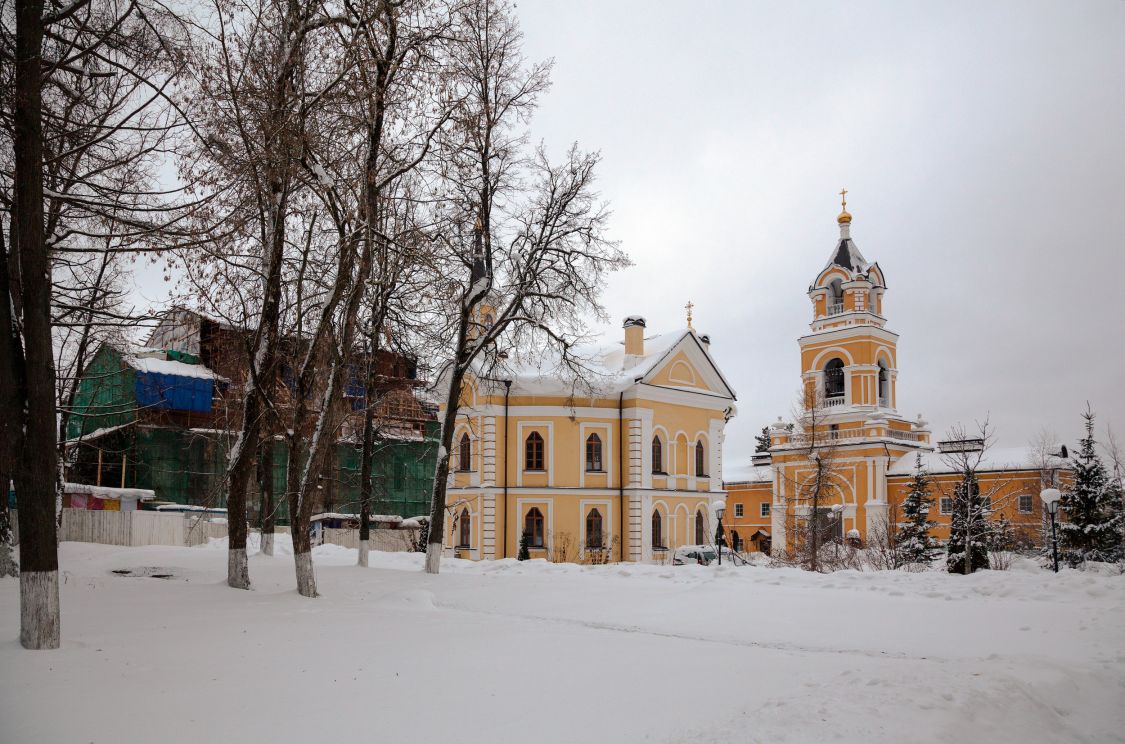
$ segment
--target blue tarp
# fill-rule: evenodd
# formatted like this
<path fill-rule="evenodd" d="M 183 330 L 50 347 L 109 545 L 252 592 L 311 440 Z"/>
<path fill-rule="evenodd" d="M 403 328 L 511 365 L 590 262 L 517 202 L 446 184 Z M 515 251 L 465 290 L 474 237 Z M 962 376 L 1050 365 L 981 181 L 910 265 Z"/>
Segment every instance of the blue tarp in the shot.
<path fill-rule="evenodd" d="M 137 405 L 143 408 L 155 408 L 207 413 L 211 411 L 213 387 L 213 380 L 209 378 L 183 376 L 137 371 L 135 386 Z"/>

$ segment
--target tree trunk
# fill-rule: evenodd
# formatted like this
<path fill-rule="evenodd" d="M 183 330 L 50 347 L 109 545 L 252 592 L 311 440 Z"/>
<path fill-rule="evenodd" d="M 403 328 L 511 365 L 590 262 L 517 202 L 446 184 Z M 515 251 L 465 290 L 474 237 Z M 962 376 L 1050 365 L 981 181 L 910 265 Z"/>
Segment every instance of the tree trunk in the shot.
<path fill-rule="evenodd" d="M 57 539 L 55 507 L 59 487 L 55 435 L 55 378 L 50 315 L 51 281 L 49 260 L 44 238 L 41 99 L 43 0 L 16 0 L 16 52 L 14 124 L 15 206 L 15 239 L 13 248 L 17 258 L 23 318 L 23 359 L 22 375 L 17 378 L 22 387 L 15 397 L 23 404 L 19 411 L 5 411 L 5 416 L 15 413 L 23 424 L 22 447 L 14 467 L 21 546 L 21 644 L 27 649 L 54 649 L 60 645 L 60 623 Z M 11 326 L 5 329 L 11 343 Z"/>
<path fill-rule="evenodd" d="M 258 480 L 260 496 L 260 552 L 265 555 L 274 556 L 274 544 L 275 522 L 273 488 L 273 471 L 274 465 L 273 450 L 274 442 L 272 436 L 265 436 L 263 441 L 259 444 L 258 463 Z"/>
<path fill-rule="evenodd" d="M 8 502 L 9 498 L 8 491 L 10 484 L 10 476 L 6 467 L 0 469 L 0 518 L 0 578 L 19 576 L 19 567 L 13 556 L 13 532 L 11 528 L 11 515 Z"/>
<path fill-rule="evenodd" d="M 358 566 L 367 567 L 369 550 L 371 503 L 373 487 L 372 478 L 372 468 L 374 453 L 374 408 L 376 403 L 373 392 L 376 360 L 373 352 L 368 361 L 368 372 L 365 390 L 365 407 L 362 440 L 360 477 L 360 514 Z"/>
<path fill-rule="evenodd" d="M 464 373 L 458 365 L 451 371 L 450 382 L 441 429 L 441 437 L 434 477 L 428 539 L 426 551 L 425 572 L 432 574 L 439 574 L 444 532 L 444 523 L 447 482 L 449 473 L 450 451 L 458 410 Z"/>

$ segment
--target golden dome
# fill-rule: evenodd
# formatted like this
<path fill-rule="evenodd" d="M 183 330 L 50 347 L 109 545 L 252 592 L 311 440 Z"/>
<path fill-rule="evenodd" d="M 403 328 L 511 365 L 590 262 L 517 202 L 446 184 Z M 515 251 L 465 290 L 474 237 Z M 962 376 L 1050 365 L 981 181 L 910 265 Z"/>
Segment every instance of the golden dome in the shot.
<path fill-rule="evenodd" d="M 852 219 L 852 215 L 844 209 L 838 216 L 837 220 L 839 224 L 849 224 Z"/>

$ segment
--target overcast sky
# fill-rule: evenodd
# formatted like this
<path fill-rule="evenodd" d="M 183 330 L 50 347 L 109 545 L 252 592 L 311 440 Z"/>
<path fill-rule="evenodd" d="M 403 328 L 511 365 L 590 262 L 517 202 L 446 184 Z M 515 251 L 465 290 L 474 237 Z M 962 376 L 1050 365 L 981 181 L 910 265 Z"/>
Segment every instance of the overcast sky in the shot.
<path fill-rule="evenodd" d="M 811 313 L 806 290 L 835 247 L 840 188 L 848 188 L 853 237 L 868 261 L 878 260 L 890 285 L 884 303 L 890 329 L 899 333 L 899 411 L 910 419 L 923 412 L 939 437 L 950 425 L 990 416 L 1000 445 L 1023 445 L 1045 426 L 1070 443 L 1081 433 L 1081 412 L 1088 399 L 1099 413 L 1099 430 L 1109 423 L 1125 435 L 1125 2 L 727 2 L 655 2 L 651 0 L 521 0 L 518 7 L 529 59 L 555 58 L 554 81 L 531 127 L 556 153 L 572 141 L 603 153 L 599 188 L 613 207 L 612 231 L 636 265 L 612 278 L 605 300 L 612 321 L 605 338 L 618 338 L 625 315 L 644 314 L 651 333 L 685 325 L 684 303 L 694 301 L 696 328 L 713 336 L 712 352 L 738 394 L 738 416 L 728 427 L 726 456 L 738 458 L 752 450 L 754 432 L 791 409 L 799 384 L 798 337 L 807 331 Z M 138 270 L 138 296 L 157 302 L 165 289 L 157 268 Z"/>
<path fill-rule="evenodd" d="M 637 265 L 612 279 L 606 302 L 615 335 L 625 314 L 643 314 L 652 333 L 684 324 L 684 303 L 695 302 L 696 328 L 713 336 L 712 352 L 738 393 L 739 416 L 728 426 L 727 458 L 752 450 L 754 431 L 790 409 L 799 383 L 798 337 L 809 330 L 810 304 L 805 292 L 836 244 L 840 188 L 848 188 L 853 237 L 863 254 L 886 271 L 888 328 L 900 334 L 898 401 L 902 415 L 926 415 L 936 433 L 990 414 L 1000 445 L 1022 445 L 1046 425 L 1071 442 L 1078 436 L 1085 400 L 1125 435 L 1125 2 L 697 2 L 523 0 L 518 4 L 529 58 L 555 58 L 554 85 L 533 122 L 533 131 L 555 149 L 572 140 L 603 153 L 600 188 L 614 208 L 613 231 Z"/>

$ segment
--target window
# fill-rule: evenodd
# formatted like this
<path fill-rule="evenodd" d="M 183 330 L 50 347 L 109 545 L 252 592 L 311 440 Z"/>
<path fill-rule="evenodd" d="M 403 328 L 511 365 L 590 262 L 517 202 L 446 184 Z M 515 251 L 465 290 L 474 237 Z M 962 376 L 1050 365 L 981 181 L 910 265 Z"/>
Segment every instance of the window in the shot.
<path fill-rule="evenodd" d="M 662 518 L 659 510 L 654 510 L 651 518 L 652 528 L 652 544 L 653 548 L 665 548 L 664 543 L 662 525 Z"/>
<path fill-rule="evenodd" d="M 705 448 L 702 441 L 697 441 L 695 448 L 695 473 L 697 477 L 703 477 L 706 475 L 705 464 Z"/>
<path fill-rule="evenodd" d="M 602 447 L 602 442 L 600 438 L 597 434 L 590 434 L 586 441 L 586 472 L 603 472 Z"/>
<path fill-rule="evenodd" d="M 830 316 L 838 314 L 843 312 L 843 291 L 841 278 L 834 278 L 829 285 L 828 307 L 827 314 Z"/>
<path fill-rule="evenodd" d="M 659 436 L 654 436 L 651 447 L 652 449 L 652 474 L 664 474 L 662 451 L 662 444 Z"/>
<path fill-rule="evenodd" d="M 1018 511 L 1021 513 L 1031 513 L 1033 510 L 1033 495 L 1019 495 L 1018 500 Z"/>
<path fill-rule="evenodd" d="M 468 433 L 463 433 L 459 441 L 458 470 L 464 472 L 471 470 L 471 443 Z"/>
<path fill-rule="evenodd" d="M 760 504 L 760 516 L 764 518 L 765 517 L 769 517 L 770 515 L 771 504 L 767 501 Z"/>
<path fill-rule="evenodd" d="M 889 405 L 889 379 L 887 369 L 884 362 L 881 359 L 878 364 L 878 392 L 879 404 L 885 406 Z"/>
<path fill-rule="evenodd" d="M 592 508 L 586 517 L 586 547 L 592 549 L 600 549 L 604 546 L 603 533 L 603 523 L 601 514 L 597 508 Z"/>
<path fill-rule="evenodd" d="M 829 359 L 827 365 L 825 365 L 825 397 L 844 397 L 844 361 L 837 358 L 835 359 Z"/>
<path fill-rule="evenodd" d="M 734 504 L 734 515 L 736 518 L 740 518 L 744 516 L 744 506 L 742 503 Z"/>
<path fill-rule="evenodd" d="M 544 547 L 544 520 L 541 512 L 538 508 L 534 507 L 527 512 L 525 519 L 525 533 L 528 539 L 528 546 L 534 548 L 540 548 Z"/>
<path fill-rule="evenodd" d="M 459 534 L 458 547 L 466 548 L 470 547 L 471 541 L 471 518 L 468 509 L 464 508 L 461 513 L 459 519 Z"/>
<path fill-rule="evenodd" d="M 953 499 L 950 497 L 941 497 L 939 504 L 939 514 L 947 515 L 952 512 L 952 507 Z"/>
<path fill-rule="evenodd" d="M 695 544 L 700 545 L 704 544 L 705 540 L 704 528 L 705 520 L 702 511 L 697 511 L 695 523 Z"/>
<path fill-rule="evenodd" d="M 537 432 L 533 432 L 526 438 L 525 449 L 525 470 L 534 471 L 540 471 L 544 470 L 544 441 L 541 435 Z"/>
<path fill-rule="evenodd" d="M 825 387 L 824 391 L 825 397 L 830 398 L 843 397 L 845 392 L 844 362 L 838 358 L 834 358 L 826 364 L 824 372 L 824 381 Z"/>

